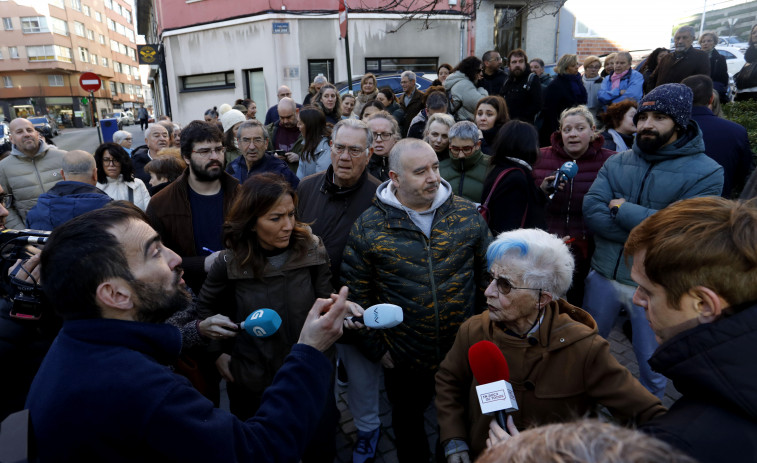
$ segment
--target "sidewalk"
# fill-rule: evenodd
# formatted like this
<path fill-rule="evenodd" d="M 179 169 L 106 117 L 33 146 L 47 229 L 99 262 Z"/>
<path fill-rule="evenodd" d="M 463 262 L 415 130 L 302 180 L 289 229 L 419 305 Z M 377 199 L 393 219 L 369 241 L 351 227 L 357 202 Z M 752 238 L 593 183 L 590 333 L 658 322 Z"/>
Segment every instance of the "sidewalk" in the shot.
<path fill-rule="evenodd" d="M 347 398 L 346 388 L 337 386 L 336 393 L 338 407 L 341 413 L 340 430 L 337 436 L 337 457 L 335 462 L 342 463 L 350 463 L 352 459 L 352 448 L 357 437 L 356 432 L 349 409 L 346 402 Z M 382 433 L 380 438 L 375 463 L 396 463 L 397 459 L 394 441 L 395 437 L 391 424 L 391 407 L 382 386 L 380 408 L 380 415 L 382 426 Z M 610 335 L 611 351 L 618 361 L 627 368 L 632 374 L 638 378 L 638 366 L 632 346 L 620 328 L 624 319 L 620 318 Z M 432 405 L 426 412 L 426 430 L 431 450 L 438 436 L 435 410 Z M 681 396 L 669 381 L 663 403 L 667 408 Z"/>

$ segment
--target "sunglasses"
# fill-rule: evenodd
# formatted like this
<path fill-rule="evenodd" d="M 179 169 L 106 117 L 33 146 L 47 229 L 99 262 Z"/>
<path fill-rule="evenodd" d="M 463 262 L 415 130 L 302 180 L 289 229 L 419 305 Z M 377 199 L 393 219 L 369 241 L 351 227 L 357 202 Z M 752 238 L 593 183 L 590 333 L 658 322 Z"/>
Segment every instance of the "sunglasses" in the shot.
<path fill-rule="evenodd" d="M 496 286 L 497 292 L 501 295 L 506 295 L 510 293 L 512 289 L 521 290 L 531 290 L 540 291 L 543 289 L 539 288 L 517 287 L 513 286 L 509 279 L 502 277 L 495 277 L 491 274 L 489 274 L 489 286 L 492 281 L 496 281 Z"/>

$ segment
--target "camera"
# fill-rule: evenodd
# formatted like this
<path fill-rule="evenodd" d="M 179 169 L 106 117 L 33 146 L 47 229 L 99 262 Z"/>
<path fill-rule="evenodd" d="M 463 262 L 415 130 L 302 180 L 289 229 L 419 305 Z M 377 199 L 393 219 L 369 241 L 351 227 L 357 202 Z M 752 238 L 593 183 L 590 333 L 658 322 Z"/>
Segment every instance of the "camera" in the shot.
<path fill-rule="evenodd" d="M 39 320 L 47 306 L 41 286 L 33 277 L 31 283 L 19 278 L 24 276 L 18 274 L 25 271 L 19 264 L 8 277 L 10 288 L 9 293 L 11 297 L 12 305 L 9 315 L 14 318 L 25 320 Z M 6 274 L 8 269 L 15 264 L 20 258 L 23 264 L 30 256 L 25 247 L 30 244 L 44 244 L 50 235 L 50 231 L 33 230 L 29 229 L 19 230 L 6 229 L 0 232 L 0 270 Z"/>

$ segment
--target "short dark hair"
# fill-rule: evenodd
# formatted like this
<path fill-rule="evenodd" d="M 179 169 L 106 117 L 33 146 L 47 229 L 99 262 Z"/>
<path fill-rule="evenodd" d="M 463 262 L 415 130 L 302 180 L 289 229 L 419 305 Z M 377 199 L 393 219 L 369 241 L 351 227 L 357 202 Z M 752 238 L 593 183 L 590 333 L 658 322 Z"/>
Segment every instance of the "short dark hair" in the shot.
<path fill-rule="evenodd" d="M 149 174 L 154 174 L 158 177 L 166 178 L 170 182 L 171 182 L 180 176 L 186 168 L 186 164 L 183 159 L 180 158 L 171 154 L 163 154 L 157 156 L 154 158 L 144 166 L 144 171 Z"/>
<path fill-rule="evenodd" d="M 482 61 L 485 62 L 489 61 L 490 58 L 493 53 L 500 53 L 496 50 L 489 50 L 484 53 L 482 57 Z"/>
<path fill-rule="evenodd" d="M 359 117 L 360 120 L 362 120 L 365 112 L 367 108 L 374 107 L 380 110 L 380 111 L 384 111 L 386 108 L 380 101 L 373 99 L 369 101 L 369 102 L 365 104 L 361 110 Z"/>
<path fill-rule="evenodd" d="M 130 220 L 139 220 L 147 222 L 145 214 L 135 206 L 125 201 L 113 201 L 104 207 L 81 215 L 55 228 L 49 238 L 41 255 L 41 279 L 44 283 L 43 290 L 59 315 L 65 319 L 101 318 L 101 313 L 96 301 L 96 291 L 99 284 L 111 278 L 121 278 L 130 283 L 135 279 L 131 272 L 123 249 L 117 237 L 110 233 L 109 229 Z"/>
<path fill-rule="evenodd" d="M 106 151 L 117 161 L 120 163 L 121 169 L 121 174 L 125 182 L 129 182 L 134 180 L 134 176 L 132 162 L 127 152 L 119 145 L 115 143 L 102 143 L 96 150 L 94 154 L 97 170 L 97 181 L 102 184 L 107 183 L 107 175 L 106 175 L 103 163 L 103 158 Z"/>
<path fill-rule="evenodd" d="M 315 151 L 323 138 L 326 134 L 326 117 L 320 105 L 306 105 L 299 109 L 299 120 L 305 127 L 304 145 L 300 155 L 303 160 L 308 161 L 316 161 Z"/>
<path fill-rule="evenodd" d="M 495 108 L 497 115 L 495 122 L 495 126 L 502 126 L 510 120 L 506 102 L 503 97 L 496 95 L 491 95 L 482 98 L 478 101 L 475 108 L 474 117 L 477 112 L 480 105 L 487 104 Z"/>
<path fill-rule="evenodd" d="M 493 145 L 493 153 L 490 163 L 493 166 L 503 164 L 507 157 L 520 159 L 531 165 L 535 164 L 539 155 L 539 141 L 538 133 L 532 124 L 516 120 L 511 120 L 504 125 L 498 132 Z"/>
<path fill-rule="evenodd" d="M 540 66 L 540 67 L 544 68 L 545 66 L 545 65 L 544 61 L 540 58 L 535 58 L 531 60 L 530 59 L 529 63 L 533 62 L 537 62 Z"/>
<path fill-rule="evenodd" d="M 522 49 L 518 48 L 511 51 L 510 52 L 507 57 L 509 63 L 509 60 L 510 62 L 512 56 L 514 56 L 523 57 L 525 63 L 529 63 L 529 61 L 526 52 Z M 543 68 L 543 63 L 542 66 Z"/>
<path fill-rule="evenodd" d="M 482 62 L 480 59 L 475 56 L 470 56 L 463 59 L 455 68 L 452 72 L 459 71 L 467 77 L 471 82 L 475 82 L 478 73 L 481 72 Z"/>
<path fill-rule="evenodd" d="M 711 101 L 713 94 L 713 84 L 712 80 L 709 76 L 702 74 L 690 76 L 681 81 L 682 84 L 692 89 L 693 95 L 693 106 L 707 106 Z"/>
<path fill-rule="evenodd" d="M 181 132 L 180 146 L 182 158 L 191 159 L 191 153 L 194 148 L 194 143 L 203 142 L 222 142 L 223 134 L 216 124 L 198 120 L 194 120 L 187 125 Z"/>
<path fill-rule="evenodd" d="M 434 91 L 427 95 L 425 104 L 427 109 L 437 111 L 442 109 L 446 109 L 448 105 L 448 99 L 445 93 L 440 91 Z"/>

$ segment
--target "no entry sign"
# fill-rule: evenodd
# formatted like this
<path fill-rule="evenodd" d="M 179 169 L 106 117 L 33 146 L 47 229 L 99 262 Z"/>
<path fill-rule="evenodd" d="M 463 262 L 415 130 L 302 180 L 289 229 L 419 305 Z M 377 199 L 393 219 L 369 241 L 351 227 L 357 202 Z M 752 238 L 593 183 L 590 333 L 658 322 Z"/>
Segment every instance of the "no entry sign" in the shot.
<path fill-rule="evenodd" d="M 89 72 L 84 72 L 80 77 L 79 81 L 82 88 L 86 91 L 92 92 L 97 91 L 101 88 L 101 79 L 95 73 Z"/>

